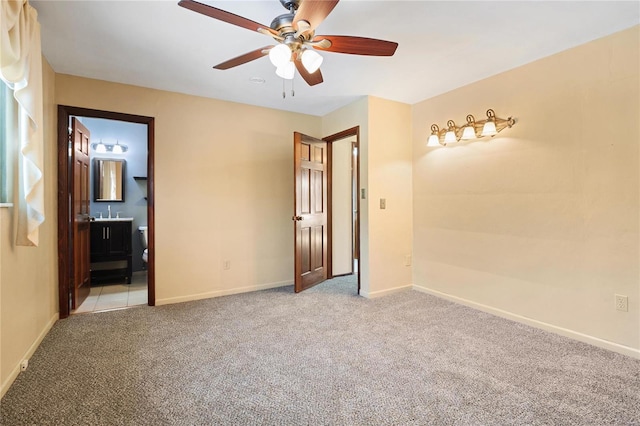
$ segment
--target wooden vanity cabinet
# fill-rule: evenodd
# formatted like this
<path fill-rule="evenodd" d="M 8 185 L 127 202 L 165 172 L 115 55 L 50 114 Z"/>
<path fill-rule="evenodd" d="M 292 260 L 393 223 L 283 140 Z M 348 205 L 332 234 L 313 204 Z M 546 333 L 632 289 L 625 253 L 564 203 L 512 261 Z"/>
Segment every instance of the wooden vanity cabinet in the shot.
<path fill-rule="evenodd" d="M 132 271 L 132 221 L 96 221 L 91 222 L 90 245 L 90 259 L 91 279 L 92 283 L 124 279 L 127 284 L 131 283 Z"/>

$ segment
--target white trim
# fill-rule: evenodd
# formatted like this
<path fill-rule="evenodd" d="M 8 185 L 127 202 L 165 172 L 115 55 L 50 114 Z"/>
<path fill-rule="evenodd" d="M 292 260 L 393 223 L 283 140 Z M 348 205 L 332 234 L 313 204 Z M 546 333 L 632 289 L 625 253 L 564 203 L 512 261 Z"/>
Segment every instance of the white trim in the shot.
<path fill-rule="evenodd" d="M 413 288 L 413 284 L 408 284 L 402 286 L 381 290 L 370 292 L 366 292 L 361 289 L 361 296 L 371 299 L 386 296 L 395 293 L 403 291 L 410 290 Z"/>
<path fill-rule="evenodd" d="M 9 208 L 13 207 L 13 203 L 0 203 L 0 208 Z"/>
<path fill-rule="evenodd" d="M 413 290 L 439 297 L 477 309 L 494 315 L 525 324 L 588 344 L 616 352 L 633 358 L 640 359 L 640 349 L 633 348 L 596 337 L 533 319 L 462 298 L 417 285 L 413 285 Z"/>
<path fill-rule="evenodd" d="M 191 295 L 168 298 L 160 299 L 156 299 L 156 306 L 170 304 L 199 300 L 218 297 L 249 292 L 269 289 L 292 285 L 294 283 L 290 281 L 283 281 L 281 282 L 270 283 L 243 287 L 223 290 L 219 290 Z"/>
<path fill-rule="evenodd" d="M 59 314 L 55 313 L 51 318 L 42 331 L 20 360 L 18 362 L 11 371 L 7 378 L 2 384 L 0 391 L 0 398 L 4 397 L 4 396 L 20 373 L 20 365 L 23 360 L 29 360 L 33 355 L 41 343 L 44 338 L 48 333 L 59 318 Z"/>

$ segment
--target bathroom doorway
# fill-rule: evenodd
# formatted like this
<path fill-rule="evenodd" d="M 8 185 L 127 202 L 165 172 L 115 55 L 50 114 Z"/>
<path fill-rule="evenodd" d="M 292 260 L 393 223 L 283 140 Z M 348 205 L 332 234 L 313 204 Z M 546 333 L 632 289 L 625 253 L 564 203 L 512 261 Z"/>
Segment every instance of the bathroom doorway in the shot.
<path fill-rule="evenodd" d="M 58 106 L 58 172 L 59 290 L 60 318 L 66 318 L 69 314 L 114 309 L 140 304 L 155 305 L 154 242 L 154 195 L 153 188 L 154 118 L 67 106 Z M 73 307 L 74 270 L 74 237 L 70 212 L 74 197 L 71 191 L 74 180 L 74 173 L 69 154 L 69 124 L 72 117 L 83 123 L 91 134 L 90 212 L 87 218 L 91 225 L 92 233 L 92 274 L 91 292 L 84 302 Z M 122 174 L 117 183 L 121 192 L 116 196 L 99 193 L 100 169 L 108 166 L 121 167 L 116 169 Z M 148 249 L 143 258 L 145 243 Z M 108 175 L 114 175 L 113 170 Z"/>

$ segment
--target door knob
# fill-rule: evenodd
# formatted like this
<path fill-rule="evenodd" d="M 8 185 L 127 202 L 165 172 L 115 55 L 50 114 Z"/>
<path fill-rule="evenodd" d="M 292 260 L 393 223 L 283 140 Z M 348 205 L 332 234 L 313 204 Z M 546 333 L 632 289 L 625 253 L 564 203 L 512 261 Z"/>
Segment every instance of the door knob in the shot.
<path fill-rule="evenodd" d="M 302 221 L 304 218 L 301 216 L 294 216 L 293 215 L 292 220 L 297 221 Z"/>

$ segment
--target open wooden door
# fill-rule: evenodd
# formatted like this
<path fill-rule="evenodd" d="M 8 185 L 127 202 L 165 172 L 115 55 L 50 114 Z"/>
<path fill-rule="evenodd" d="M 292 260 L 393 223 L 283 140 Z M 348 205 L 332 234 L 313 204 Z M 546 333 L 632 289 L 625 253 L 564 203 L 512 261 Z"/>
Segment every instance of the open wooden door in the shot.
<path fill-rule="evenodd" d="M 90 134 L 88 130 L 77 118 L 72 117 L 71 135 L 73 148 L 71 161 L 73 165 L 70 177 L 72 216 L 72 240 L 73 278 L 72 309 L 77 309 L 89 294 L 90 290 L 90 227 L 89 218 L 90 194 L 89 187 L 90 177 L 89 172 L 90 168 L 89 149 Z"/>
<path fill-rule="evenodd" d="M 303 291 L 327 279 L 328 217 L 327 213 L 328 207 L 327 189 L 328 185 L 328 151 L 326 142 L 300 133 L 294 132 L 294 169 L 295 183 L 294 198 L 295 210 L 293 218 L 295 225 L 295 272 L 294 289 L 296 293 Z"/>

